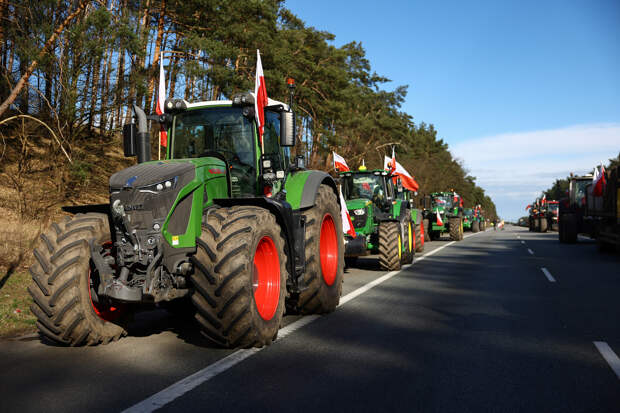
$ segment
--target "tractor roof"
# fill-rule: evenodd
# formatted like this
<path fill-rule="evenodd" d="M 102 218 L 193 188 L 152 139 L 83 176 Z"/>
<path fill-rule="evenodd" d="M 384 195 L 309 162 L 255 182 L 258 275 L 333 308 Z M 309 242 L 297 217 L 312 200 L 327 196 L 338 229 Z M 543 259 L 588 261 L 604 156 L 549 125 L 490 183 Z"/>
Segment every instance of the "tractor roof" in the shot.
<path fill-rule="evenodd" d="M 346 171 L 342 171 L 338 172 L 339 175 L 344 176 L 349 176 L 354 174 L 358 175 L 367 174 L 371 174 L 375 175 L 376 173 L 381 174 L 385 173 L 388 177 L 390 174 L 389 172 L 384 170 L 385 169 L 372 169 L 374 170 L 354 171 L 356 170 Z"/>
<path fill-rule="evenodd" d="M 184 100 L 185 104 L 188 109 L 196 108 L 200 108 L 214 106 L 232 106 L 233 103 L 232 100 L 227 100 L 205 101 L 199 101 L 191 103 Z M 278 108 L 287 111 L 289 110 L 289 106 L 285 103 L 274 99 L 268 98 L 268 103 L 267 107 Z M 255 93 L 248 92 L 253 98 Z"/>

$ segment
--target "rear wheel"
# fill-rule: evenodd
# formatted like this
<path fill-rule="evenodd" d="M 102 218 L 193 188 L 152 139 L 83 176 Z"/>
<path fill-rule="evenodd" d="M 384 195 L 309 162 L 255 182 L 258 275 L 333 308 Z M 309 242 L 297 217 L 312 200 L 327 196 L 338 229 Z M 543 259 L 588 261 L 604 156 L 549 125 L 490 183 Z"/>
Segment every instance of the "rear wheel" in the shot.
<path fill-rule="evenodd" d="M 35 263 L 30 269 L 33 281 L 28 290 L 34 301 L 30 308 L 37 319 L 37 326 L 41 335 L 58 343 L 72 346 L 104 344 L 117 340 L 126 334 L 125 328 L 130 315 L 126 306 L 111 303 L 97 294 L 100 279 L 91 257 L 89 241 L 94 239 L 94 245 L 99 246 L 100 252 L 104 257 L 113 254 L 113 249 L 107 216 L 101 213 L 78 214 L 59 223 L 55 223 L 41 235 L 41 245 L 34 250 Z"/>
<path fill-rule="evenodd" d="M 195 317 L 200 325 L 202 334 L 215 345 L 227 348 L 260 346 L 269 345 L 276 336 L 283 316 L 287 273 L 287 258 L 284 252 L 285 242 L 275 218 L 269 211 L 258 207 L 236 207 L 208 210 L 201 236 L 197 240 L 197 253 L 191 260 L 194 266 L 194 273 L 190 278 L 194 287 L 191 293 L 191 300 L 197 311 Z"/>
<path fill-rule="evenodd" d="M 422 225 L 424 229 L 423 234 L 424 232 L 424 240 L 427 242 L 431 242 L 430 231 L 431 233 L 429 224 L 430 223 L 429 219 L 423 219 L 422 224 Z"/>
<path fill-rule="evenodd" d="M 564 239 L 566 243 L 573 243 L 577 242 L 577 235 L 578 233 L 576 217 L 573 213 L 563 215 L 562 219 L 564 223 Z"/>
<path fill-rule="evenodd" d="M 472 229 L 472 233 L 476 233 L 479 232 L 480 228 L 479 225 L 480 225 L 478 221 L 473 221 L 471 229 Z"/>
<path fill-rule="evenodd" d="M 540 225 L 540 231 L 544 233 L 546 233 L 548 229 L 548 224 L 547 219 L 543 217 L 544 218 L 539 218 L 540 222 L 539 227 Z"/>
<path fill-rule="evenodd" d="M 564 226 L 564 221 L 563 220 L 558 223 L 558 238 L 560 243 L 566 243 Z"/>
<path fill-rule="evenodd" d="M 459 218 L 449 218 L 449 229 L 450 239 L 453 241 L 457 241 L 461 240 L 462 232 L 462 228 L 461 219 Z"/>
<path fill-rule="evenodd" d="M 303 212 L 306 219 L 305 249 L 306 271 L 304 277 L 307 288 L 298 295 L 291 298 L 289 307 L 304 314 L 325 313 L 334 311 L 338 304 L 341 296 L 344 264 L 344 245 L 340 209 L 336 195 L 328 185 L 321 185 L 317 194 L 315 206 Z"/>
<path fill-rule="evenodd" d="M 379 263 L 382 268 L 389 271 L 397 270 L 401 268 L 401 244 L 399 224 L 395 222 L 384 222 L 379 224 Z"/>
<path fill-rule="evenodd" d="M 425 232 L 424 222 L 420 223 L 422 224 L 416 226 L 415 237 L 415 252 L 423 252 L 424 250 L 424 245 L 425 239 L 427 236 Z"/>
<path fill-rule="evenodd" d="M 413 262 L 416 247 L 417 238 L 416 240 L 417 235 L 414 231 L 413 226 L 411 220 L 407 220 L 404 225 L 405 225 L 405 232 L 403 240 L 404 247 L 403 248 L 404 252 L 402 254 L 402 264 L 409 264 Z"/>

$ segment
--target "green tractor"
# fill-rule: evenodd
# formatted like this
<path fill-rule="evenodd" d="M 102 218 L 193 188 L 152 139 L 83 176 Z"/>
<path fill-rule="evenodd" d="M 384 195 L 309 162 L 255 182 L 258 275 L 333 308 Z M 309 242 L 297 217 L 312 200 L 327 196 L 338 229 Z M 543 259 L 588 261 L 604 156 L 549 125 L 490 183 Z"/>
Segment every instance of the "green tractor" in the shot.
<path fill-rule="evenodd" d="M 356 235 L 355 238 L 345 234 L 345 258 L 348 265 L 354 265 L 357 257 L 370 254 L 379 254 L 379 262 L 382 268 L 389 271 L 400 269 L 402 264 L 412 263 L 416 249 L 416 237 L 415 228 L 418 223 L 410 208 L 412 201 L 406 200 L 404 194 L 399 197 L 391 175 L 383 169 L 368 170 L 361 166 L 359 171 L 353 172 L 349 171 L 340 173 L 341 182 L 343 193 Z"/>
<path fill-rule="evenodd" d="M 178 99 L 166 100 L 164 115 L 148 116 L 134 104 L 135 123 L 125 125 L 123 133 L 125 156 L 137 156 L 138 164 L 113 174 L 109 179 L 110 204 L 79 207 L 82 212 L 52 224 L 41 236 L 41 244 L 34 250 L 35 262 L 31 269 L 33 282 L 29 289 L 34 301 L 32 308 L 41 335 L 63 345 L 92 345 L 114 341 L 127 334 L 127 325 L 134 311 L 162 306 L 182 310 L 197 321 L 197 328 L 213 345 L 232 348 L 268 345 L 276 338 L 285 309 L 303 314 L 332 312 L 339 303 L 343 281 L 344 247 L 338 192 L 335 182 L 327 173 L 305 169 L 302 156 L 290 161 L 289 152 L 294 143 L 294 116 L 288 104 L 269 99 L 264 115 L 265 120 L 263 142 L 259 140 L 253 93 L 234 95 L 233 100 L 191 103 Z M 157 121 L 169 131 L 166 160 L 151 161 L 147 120 Z"/>
<path fill-rule="evenodd" d="M 463 230 L 466 231 L 470 231 L 474 232 L 473 229 L 473 225 L 475 221 L 474 210 L 471 208 L 465 208 L 463 212 Z"/>
<path fill-rule="evenodd" d="M 440 238 L 443 233 L 449 233 L 451 241 L 459 241 L 463 239 L 463 206 L 462 198 L 455 191 L 450 192 L 435 192 L 426 197 L 425 202 L 425 217 L 429 222 L 428 232 L 431 240 L 436 240 Z"/>
<path fill-rule="evenodd" d="M 473 210 L 473 219 L 471 225 L 471 229 L 473 233 L 476 233 L 480 231 L 485 231 L 486 226 L 486 222 L 484 217 L 483 215 L 483 211 L 481 205 L 477 205 Z"/>

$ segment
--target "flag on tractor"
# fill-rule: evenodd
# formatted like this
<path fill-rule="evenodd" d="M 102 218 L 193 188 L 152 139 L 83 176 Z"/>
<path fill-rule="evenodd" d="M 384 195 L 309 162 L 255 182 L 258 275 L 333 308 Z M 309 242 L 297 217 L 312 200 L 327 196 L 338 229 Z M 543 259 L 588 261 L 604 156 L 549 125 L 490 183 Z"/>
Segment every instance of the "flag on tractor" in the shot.
<path fill-rule="evenodd" d="M 547 200 L 546 202 L 546 194 L 544 194 L 542 198 L 541 203 L 542 205 L 546 204 Z"/>
<path fill-rule="evenodd" d="M 343 232 L 349 234 L 354 238 L 356 237 L 356 233 L 353 227 L 351 219 L 346 206 L 346 202 L 343 196 L 341 189 L 339 187 L 339 193 L 341 208 L 341 215 L 343 228 Z"/>
<path fill-rule="evenodd" d="M 164 112 L 164 105 L 166 90 L 166 86 L 164 70 L 163 65 L 163 58 L 160 53 L 160 65 L 159 82 L 157 95 L 156 112 L 157 115 L 162 115 Z M 161 124 L 159 133 L 160 137 L 160 145 L 167 148 L 167 132 L 163 124 Z"/>
<path fill-rule="evenodd" d="M 443 226 L 443 222 L 440 215 L 439 211 L 436 211 L 436 224 L 439 226 Z"/>
<path fill-rule="evenodd" d="M 530 204 L 526 206 L 525 210 L 527 210 L 533 207 L 532 206 L 531 204 Z"/>
<path fill-rule="evenodd" d="M 268 98 L 266 90 L 266 85 L 260 56 L 260 52 L 257 48 L 257 60 L 255 80 L 255 88 L 254 92 L 255 96 L 255 114 L 259 135 L 259 140 L 262 146 L 265 120 L 264 108 L 268 105 Z"/>
<path fill-rule="evenodd" d="M 601 162 L 600 169 L 596 167 L 594 172 L 593 183 L 593 189 L 592 191 L 594 196 L 603 196 L 604 187 L 606 184 L 605 173 L 605 169 L 603 164 Z"/>
<path fill-rule="evenodd" d="M 334 151 L 333 153 L 333 157 L 334 167 L 336 171 L 341 172 L 350 171 L 350 169 L 347 164 L 344 158 L 336 153 Z"/>
<path fill-rule="evenodd" d="M 412 191 L 416 191 L 419 189 L 419 185 L 415 179 L 411 176 L 401 164 L 396 161 L 394 157 L 391 159 L 386 156 L 384 158 L 384 169 L 391 172 L 394 175 L 400 177 L 403 186 L 407 189 Z"/>

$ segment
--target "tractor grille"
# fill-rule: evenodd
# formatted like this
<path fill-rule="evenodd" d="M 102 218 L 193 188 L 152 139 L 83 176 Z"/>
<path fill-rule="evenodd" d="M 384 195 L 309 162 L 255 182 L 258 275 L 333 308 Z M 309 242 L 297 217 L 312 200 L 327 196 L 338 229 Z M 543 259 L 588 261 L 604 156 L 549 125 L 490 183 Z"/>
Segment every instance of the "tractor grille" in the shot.
<path fill-rule="evenodd" d="M 355 214 L 352 209 L 351 211 L 350 209 L 349 213 L 351 217 L 353 225 L 354 228 L 357 229 L 362 228 L 366 225 L 367 217 L 366 211 L 364 209 L 364 213 L 361 215 L 355 215 Z"/>

